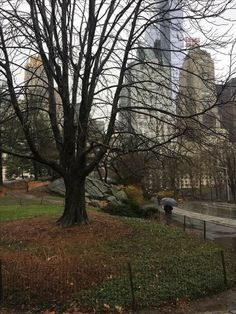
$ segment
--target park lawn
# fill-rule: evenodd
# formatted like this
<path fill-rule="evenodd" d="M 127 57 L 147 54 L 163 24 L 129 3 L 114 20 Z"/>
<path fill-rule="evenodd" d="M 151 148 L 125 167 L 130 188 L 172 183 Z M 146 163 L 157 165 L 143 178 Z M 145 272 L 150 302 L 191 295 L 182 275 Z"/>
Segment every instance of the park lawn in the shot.
<path fill-rule="evenodd" d="M 0 197 L 0 206 L 3 205 L 38 205 L 36 204 L 44 205 L 63 204 L 64 200 L 64 197 L 59 195 L 40 192 L 24 193 L 12 193 L 14 192 L 6 194 Z"/>
<path fill-rule="evenodd" d="M 158 306 L 164 302 L 171 302 L 185 298 L 194 298 L 214 293 L 226 289 L 222 266 L 221 253 L 222 248 L 209 242 L 205 242 L 194 234 L 190 235 L 175 227 L 161 224 L 154 221 L 128 218 L 120 218 L 94 211 L 89 211 L 90 225 L 66 229 L 56 226 L 54 217 L 50 216 L 61 212 L 62 208 L 58 206 L 33 205 L 28 207 L 21 206 L 6 210 L 4 216 L 5 221 L 0 222 L 1 233 L 0 252 L 3 262 L 9 269 L 7 273 L 9 286 L 6 290 L 9 294 L 14 293 L 14 300 L 15 304 L 27 303 L 33 306 L 37 305 L 41 307 L 48 306 L 52 303 L 68 305 L 72 300 L 80 308 L 90 310 L 94 309 L 102 313 L 105 306 L 110 308 L 112 313 L 116 313 L 116 308 L 130 308 L 132 303 L 130 287 L 130 267 L 132 275 L 135 301 L 139 307 Z M 236 279 L 236 254 L 228 250 L 224 251 L 227 275 L 228 286 L 232 286 Z M 20 275 L 27 287 L 22 290 L 22 282 L 16 279 L 20 276 L 16 269 L 21 269 Z M 9 219 L 23 218 L 15 221 Z M 27 219 L 35 215 L 36 218 Z M 22 213 L 17 216 L 18 211 Z M 10 297 L 8 301 L 13 302 Z"/>
<path fill-rule="evenodd" d="M 184 233 L 181 229 L 160 224 L 145 220 L 139 219 L 124 218 L 121 220 L 134 230 L 134 234 L 128 240 L 124 238 L 117 241 L 108 241 L 104 248 L 116 261 L 121 258 L 126 261 L 126 267 L 120 268 L 120 277 L 111 276 L 109 279 L 97 286 L 87 290 L 87 294 L 83 294 L 80 299 L 81 305 L 91 309 L 97 307 L 97 311 L 101 311 L 103 307 L 99 307 L 96 300 L 100 300 L 100 304 L 107 304 L 113 311 L 117 305 L 125 308 L 131 305 L 129 279 L 130 281 L 129 267 L 131 268 L 133 283 L 133 291 L 137 305 L 141 307 L 154 307 L 168 301 L 174 302 L 177 300 L 188 298 L 193 299 L 213 294 L 226 289 L 226 284 L 223 272 L 222 257 L 221 253 L 223 248 L 210 242 L 207 242 L 193 234 L 191 235 Z M 227 286 L 229 287 L 235 284 L 236 280 L 236 254 L 230 250 L 224 250 L 224 257 L 226 266 Z"/>
<path fill-rule="evenodd" d="M 0 221 L 11 220 L 30 218 L 42 216 L 47 215 L 45 216 L 55 215 L 59 214 L 58 215 L 62 214 L 63 210 L 63 207 L 59 205 L 29 204 L 17 205 L 14 204 L 10 205 L 0 205 Z"/>

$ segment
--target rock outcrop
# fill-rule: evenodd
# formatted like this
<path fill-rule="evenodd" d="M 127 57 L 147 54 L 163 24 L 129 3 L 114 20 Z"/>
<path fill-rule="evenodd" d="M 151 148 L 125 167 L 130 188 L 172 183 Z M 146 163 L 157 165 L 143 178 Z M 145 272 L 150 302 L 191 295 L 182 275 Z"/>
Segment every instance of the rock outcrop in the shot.
<path fill-rule="evenodd" d="M 113 203 L 117 204 L 122 202 L 123 200 L 127 199 L 127 195 L 126 194 L 122 188 L 122 186 L 109 185 L 95 178 L 87 177 L 86 182 L 85 191 L 86 189 L 86 201 L 89 205 L 97 207 L 101 207 L 104 206 L 109 203 Z M 63 179 L 57 179 L 48 185 L 48 188 L 50 191 L 63 196 L 65 195 L 65 187 Z"/>

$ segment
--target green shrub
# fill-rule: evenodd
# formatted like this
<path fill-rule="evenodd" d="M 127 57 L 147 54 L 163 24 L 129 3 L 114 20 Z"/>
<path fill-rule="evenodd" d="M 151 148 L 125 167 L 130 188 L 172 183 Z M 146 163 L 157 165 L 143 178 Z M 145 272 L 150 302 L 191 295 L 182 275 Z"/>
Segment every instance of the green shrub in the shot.
<path fill-rule="evenodd" d="M 154 207 L 150 206 L 148 207 L 146 207 L 142 208 L 143 213 L 143 217 L 145 218 L 149 218 L 153 216 L 158 213 L 158 209 Z"/>
<path fill-rule="evenodd" d="M 124 200 L 121 204 L 117 204 L 111 203 L 107 206 L 101 210 L 107 213 L 114 215 L 130 217 L 143 218 L 148 218 L 157 213 L 157 209 L 152 207 L 147 207 L 143 208 L 137 203 L 133 200 L 127 199 L 128 200 Z"/>

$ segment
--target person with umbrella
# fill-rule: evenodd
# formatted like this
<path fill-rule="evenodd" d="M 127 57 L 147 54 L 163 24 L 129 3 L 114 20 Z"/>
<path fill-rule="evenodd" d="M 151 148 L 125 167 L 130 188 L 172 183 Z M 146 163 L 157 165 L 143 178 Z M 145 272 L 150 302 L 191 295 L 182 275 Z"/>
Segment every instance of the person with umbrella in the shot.
<path fill-rule="evenodd" d="M 171 221 L 173 207 L 178 205 L 177 201 L 175 199 L 171 198 L 162 198 L 160 204 L 164 206 L 165 215 L 166 219 L 166 223 L 169 225 Z"/>

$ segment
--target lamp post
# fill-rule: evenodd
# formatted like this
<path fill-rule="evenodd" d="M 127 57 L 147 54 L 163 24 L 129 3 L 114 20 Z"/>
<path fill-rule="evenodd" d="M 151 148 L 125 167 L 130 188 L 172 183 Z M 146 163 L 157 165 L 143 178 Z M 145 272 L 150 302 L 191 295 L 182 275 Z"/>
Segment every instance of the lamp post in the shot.
<path fill-rule="evenodd" d="M 230 200 L 229 186 L 228 179 L 228 172 L 227 167 L 217 166 L 215 167 L 225 170 L 226 187 L 227 195 L 227 202 L 231 201 Z"/>

